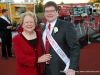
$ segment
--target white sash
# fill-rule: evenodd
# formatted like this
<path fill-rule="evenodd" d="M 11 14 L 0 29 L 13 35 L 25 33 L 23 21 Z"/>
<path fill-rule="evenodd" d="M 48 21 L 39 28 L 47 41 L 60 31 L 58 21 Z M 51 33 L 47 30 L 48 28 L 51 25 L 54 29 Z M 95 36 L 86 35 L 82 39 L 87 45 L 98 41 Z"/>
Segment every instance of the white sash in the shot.
<path fill-rule="evenodd" d="M 63 51 L 53 38 L 49 32 L 48 28 L 47 27 L 49 26 L 46 26 L 46 34 L 50 44 L 53 48 L 55 51 L 63 61 L 66 65 L 65 69 L 62 71 L 60 71 L 66 73 L 69 67 L 70 60 Z"/>
<path fill-rule="evenodd" d="M 10 22 L 5 16 L 1 16 L 1 18 L 5 20 L 10 24 Z"/>

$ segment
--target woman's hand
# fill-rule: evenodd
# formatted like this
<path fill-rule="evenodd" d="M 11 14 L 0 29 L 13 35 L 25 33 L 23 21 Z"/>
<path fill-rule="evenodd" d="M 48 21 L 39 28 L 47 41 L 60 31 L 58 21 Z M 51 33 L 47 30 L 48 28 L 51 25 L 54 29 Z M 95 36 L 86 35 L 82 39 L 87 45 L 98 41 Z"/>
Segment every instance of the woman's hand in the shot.
<path fill-rule="evenodd" d="M 51 59 L 51 55 L 49 54 L 46 54 L 42 55 L 42 56 L 38 58 L 38 63 L 40 63 L 48 61 Z"/>

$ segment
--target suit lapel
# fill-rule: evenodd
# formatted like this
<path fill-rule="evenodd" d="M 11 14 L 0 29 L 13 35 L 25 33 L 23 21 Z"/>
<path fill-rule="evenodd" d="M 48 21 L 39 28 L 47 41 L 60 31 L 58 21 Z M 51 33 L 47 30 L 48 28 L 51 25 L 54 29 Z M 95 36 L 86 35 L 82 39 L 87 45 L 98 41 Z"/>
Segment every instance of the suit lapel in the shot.
<path fill-rule="evenodd" d="M 54 39 L 55 33 L 54 34 L 54 29 L 56 26 L 59 30 L 59 19 L 57 19 L 57 21 L 52 31 L 52 34 L 51 34 Z"/>
<path fill-rule="evenodd" d="M 42 28 L 42 34 L 44 31 L 46 26 L 45 24 Z"/>
<path fill-rule="evenodd" d="M 41 39 L 43 37 L 43 33 L 45 29 L 46 25 L 45 24 L 42 28 L 42 34 Z M 42 39 L 42 46 L 45 54 L 45 46 Z"/>
<path fill-rule="evenodd" d="M 1 16 L 1 18 L 7 22 L 9 25 L 11 23 L 8 18 L 4 17 L 6 16 Z"/>

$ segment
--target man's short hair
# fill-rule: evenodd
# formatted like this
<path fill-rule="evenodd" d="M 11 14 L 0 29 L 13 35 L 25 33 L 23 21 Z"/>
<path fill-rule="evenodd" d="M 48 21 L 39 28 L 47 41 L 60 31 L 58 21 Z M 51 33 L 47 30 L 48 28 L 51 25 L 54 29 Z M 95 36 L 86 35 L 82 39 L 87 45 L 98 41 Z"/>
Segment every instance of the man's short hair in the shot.
<path fill-rule="evenodd" d="M 48 7 L 53 6 L 54 7 L 56 11 L 58 11 L 58 7 L 56 3 L 53 1 L 48 1 L 44 6 L 44 10 L 45 12 L 45 8 Z"/>
<path fill-rule="evenodd" d="M 6 12 L 7 11 L 9 10 L 5 9 L 2 9 L 2 14 Z"/>

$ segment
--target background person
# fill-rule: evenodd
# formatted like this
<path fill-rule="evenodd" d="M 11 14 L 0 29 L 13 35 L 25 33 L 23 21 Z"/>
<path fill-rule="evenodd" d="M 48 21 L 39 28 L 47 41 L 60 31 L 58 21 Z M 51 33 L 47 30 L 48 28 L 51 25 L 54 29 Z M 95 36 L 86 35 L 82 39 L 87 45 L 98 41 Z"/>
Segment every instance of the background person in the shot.
<path fill-rule="evenodd" d="M 8 59 L 7 56 L 8 55 L 10 57 L 14 57 L 12 54 L 11 50 L 12 44 L 12 33 L 11 32 L 12 26 L 11 22 L 8 18 L 8 10 L 7 9 L 3 9 L 2 12 L 2 16 L 0 18 L 0 35 L 2 43 L 2 58 L 4 59 Z M 7 53 L 6 51 L 7 48 Z"/>

